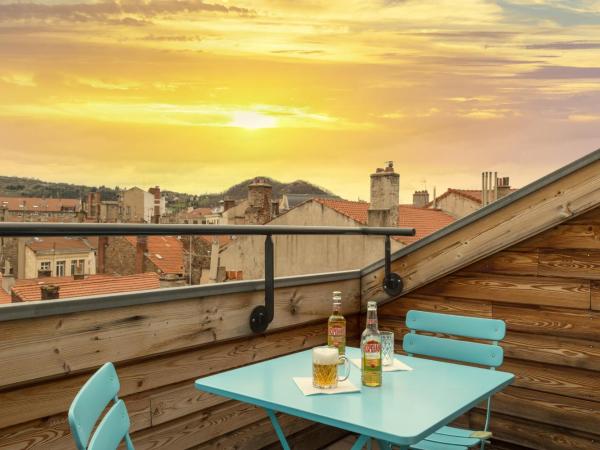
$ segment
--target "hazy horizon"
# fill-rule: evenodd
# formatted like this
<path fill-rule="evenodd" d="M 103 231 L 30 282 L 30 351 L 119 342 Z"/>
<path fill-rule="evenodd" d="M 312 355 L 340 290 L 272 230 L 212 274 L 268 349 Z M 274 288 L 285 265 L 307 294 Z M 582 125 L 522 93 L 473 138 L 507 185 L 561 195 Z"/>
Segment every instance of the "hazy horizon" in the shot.
<path fill-rule="evenodd" d="M 518 188 L 600 147 L 600 3 L 593 1 L 514 0 L 508 1 L 362 1 L 194 0 L 112 1 L 64 0 L 29 2 L 0 0 L 0 150 L 2 174 L 78 184 L 146 187 L 157 184 L 167 190 L 191 193 L 219 192 L 243 180 L 261 174 L 285 182 L 303 179 L 349 199 L 369 199 L 369 174 L 391 159 L 401 176 L 401 201 L 407 203 L 415 189 L 479 188 L 481 171 L 496 171 Z"/>

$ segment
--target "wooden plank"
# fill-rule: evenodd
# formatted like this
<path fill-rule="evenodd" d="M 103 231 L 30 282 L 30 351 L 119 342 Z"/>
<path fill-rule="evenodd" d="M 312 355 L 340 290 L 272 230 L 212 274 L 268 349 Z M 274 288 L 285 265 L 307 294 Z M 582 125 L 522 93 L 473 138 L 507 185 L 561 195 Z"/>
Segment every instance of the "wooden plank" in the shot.
<path fill-rule="evenodd" d="M 527 275 L 538 276 L 538 253 L 537 249 L 530 251 L 512 251 L 512 247 L 511 249 L 499 252 L 482 260 L 463 268 L 461 272 L 476 272 L 493 273 L 511 275 Z"/>
<path fill-rule="evenodd" d="M 581 339 L 600 341 L 600 314 L 589 311 L 536 307 L 518 307 L 493 304 L 492 309 L 493 318 L 506 321 L 507 330 L 530 333 L 542 334 Z"/>
<path fill-rule="evenodd" d="M 493 411 L 537 422 L 600 435 L 600 403 L 592 401 L 573 398 L 523 389 L 510 386 L 501 392 L 494 395 L 491 405 Z"/>
<path fill-rule="evenodd" d="M 501 441 L 518 445 L 537 450 L 592 450 L 598 448 L 598 442 L 594 436 L 568 430 L 561 427 L 549 426 L 543 424 L 495 413 L 491 420 L 491 430 L 493 433 L 494 441 Z M 475 428 L 480 429 L 484 426 L 485 420 L 485 414 L 478 411 L 471 411 L 471 420 Z"/>
<path fill-rule="evenodd" d="M 280 448 L 278 439 L 275 433 L 270 420 L 267 418 L 254 423 L 250 425 L 233 431 L 195 447 L 194 450 L 227 450 L 232 449 L 259 450 L 267 448 L 272 445 L 276 448 Z M 290 436 L 294 434 L 308 429 L 313 426 L 313 422 L 293 416 L 282 414 L 278 414 L 278 419 L 285 435 Z"/>
<path fill-rule="evenodd" d="M 539 255 L 539 274 L 544 276 L 559 277 L 581 278 L 593 280 L 600 280 L 600 250 L 578 250 L 568 249 L 564 250 L 546 249 L 541 249 Z"/>
<path fill-rule="evenodd" d="M 565 249 L 580 249 L 587 250 L 589 249 L 600 250 L 600 224 L 594 223 L 576 223 L 569 222 L 559 225 L 545 232 L 524 241 L 514 246 L 513 249 L 518 250 L 528 250 L 540 248 Z"/>
<path fill-rule="evenodd" d="M 591 284 L 591 309 L 596 311 L 600 311 L 600 282 L 594 280 Z"/>
<path fill-rule="evenodd" d="M 74 442 L 70 434 L 69 427 L 66 414 L 59 415 L 37 420 L 0 430 L 0 450 L 21 450 L 32 449 L 55 450 L 71 450 L 75 447 Z"/>
<path fill-rule="evenodd" d="M 0 366 L 4 367 L 0 387 L 98 367 L 106 361 L 120 362 L 193 347 L 222 340 L 251 335 L 248 318 L 251 311 L 255 306 L 264 302 L 264 293 L 260 291 L 216 296 L 197 299 L 78 313 L 62 316 L 4 322 L 0 323 Z M 271 331 L 328 317 L 331 307 L 323 293 L 340 289 L 345 293 L 344 314 L 358 312 L 360 305 L 358 279 L 346 281 L 277 289 L 274 321 L 270 327 Z"/>
<path fill-rule="evenodd" d="M 600 197 L 600 162 L 597 161 L 489 214 L 450 233 L 392 262 L 392 270 L 403 278 L 406 293 L 516 244 L 581 214 L 596 208 Z M 364 275 L 361 280 L 362 302 L 375 301 L 384 302 L 389 300 L 382 287 L 384 272 L 382 267 Z"/>
<path fill-rule="evenodd" d="M 232 368 L 318 345 L 326 342 L 326 325 L 322 322 L 293 329 L 255 336 L 249 339 L 231 341 L 170 355 L 166 355 L 137 363 L 116 367 L 121 383 L 120 395 L 127 400 L 127 396 Z M 90 374 L 86 374 L 38 383 L 33 385 L 0 392 L 0 402 L 3 412 L 0 416 L 0 428 L 42 417 L 54 415 L 67 410 L 73 398 Z M 358 321 L 355 317 L 348 317 L 348 329 L 351 334 L 358 334 Z M 35 404 L 36 408 L 24 408 L 25 404 Z"/>
<path fill-rule="evenodd" d="M 199 445 L 240 428 L 251 424 L 266 417 L 266 413 L 260 408 L 247 404 L 232 401 L 200 412 L 141 431 L 133 434 L 132 437 L 136 450 L 144 450 L 164 448 L 171 450 L 184 450 Z"/>
<path fill-rule="evenodd" d="M 544 277 L 514 276 L 490 274 L 461 273 L 445 277 L 424 287 L 420 292 L 429 294 L 470 299 L 479 299 L 487 301 L 549 306 L 555 306 L 582 309 L 589 309 L 590 301 L 590 282 L 585 280 L 576 280 Z"/>
<path fill-rule="evenodd" d="M 382 306 L 378 312 L 379 316 L 387 316 L 400 318 L 404 318 L 409 310 L 417 310 L 468 316 L 483 317 L 491 317 L 492 309 L 490 302 L 466 300 L 461 299 L 449 298 L 433 295 L 421 294 L 417 291 L 408 295 L 395 300 Z"/>
<path fill-rule="evenodd" d="M 505 358 L 504 364 L 498 369 L 515 374 L 515 380 L 512 385 L 518 387 L 581 399 L 585 400 L 600 401 L 600 378 L 597 372 L 581 369 L 534 362 L 521 360 L 515 360 L 511 358 Z"/>
<path fill-rule="evenodd" d="M 504 350 L 505 357 L 571 367 L 600 371 L 600 346 L 599 342 L 554 336 L 534 335 L 509 331 L 501 344 Z"/>
<path fill-rule="evenodd" d="M 348 435 L 347 431 L 317 423 L 306 430 L 288 437 L 288 441 L 291 447 L 295 450 L 319 450 L 340 439 Z M 277 450 L 281 449 L 281 444 L 272 444 L 263 450 Z M 376 450 L 374 446 L 372 450 Z M 348 450 L 350 447 L 346 447 Z"/>

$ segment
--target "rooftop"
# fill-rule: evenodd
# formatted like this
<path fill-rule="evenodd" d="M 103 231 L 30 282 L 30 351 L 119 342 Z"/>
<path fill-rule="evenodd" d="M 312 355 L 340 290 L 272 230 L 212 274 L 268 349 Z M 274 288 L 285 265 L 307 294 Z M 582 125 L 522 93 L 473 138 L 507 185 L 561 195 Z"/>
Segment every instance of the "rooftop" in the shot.
<path fill-rule="evenodd" d="M 59 212 L 67 210 L 76 211 L 80 208 L 81 204 L 80 199 L 50 198 L 24 197 L 14 197 L 0 196 L 0 208 L 4 207 L 12 211 L 27 211 L 50 212 Z"/>
<path fill-rule="evenodd" d="M 147 241 L 148 247 L 147 256 L 158 269 L 165 274 L 181 274 L 184 272 L 183 263 L 183 246 L 180 240 L 174 236 L 148 236 Z M 127 236 L 126 238 L 129 243 L 135 247 L 137 243 L 137 237 L 133 236 Z"/>
<path fill-rule="evenodd" d="M 63 253 L 74 252 L 72 253 L 85 252 L 89 252 L 93 250 L 89 242 L 83 238 L 59 237 L 35 237 L 25 245 L 33 251 L 40 254 L 58 252 Z"/>
<path fill-rule="evenodd" d="M 473 201 L 482 204 L 482 190 L 459 189 L 453 188 L 449 188 L 445 193 L 435 199 L 438 200 L 442 199 L 454 193 L 467 198 Z M 510 189 L 508 193 L 513 193 L 519 189 Z M 432 202 L 428 203 L 432 205 Z"/>
<path fill-rule="evenodd" d="M 446 226 L 455 221 L 455 218 L 444 212 L 436 209 L 421 208 L 410 205 L 399 205 L 399 211 L 398 226 L 403 227 L 413 227 L 417 230 L 415 236 L 408 237 L 404 236 L 397 238 L 403 243 L 408 244 L 416 241 Z M 315 201 L 335 210 L 361 224 L 366 225 L 370 203 L 366 202 L 331 199 L 316 198 Z"/>
<path fill-rule="evenodd" d="M 77 280 L 72 277 L 51 277 L 22 280 L 18 280 L 12 288 L 13 293 L 23 301 L 37 301 L 41 300 L 41 286 L 50 284 L 60 286 L 59 294 L 61 298 L 69 298 L 111 294 L 156 289 L 160 288 L 160 283 L 158 274 L 151 272 L 147 273 L 123 276 L 97 275 L 90 275 L 81 280 Z"/>

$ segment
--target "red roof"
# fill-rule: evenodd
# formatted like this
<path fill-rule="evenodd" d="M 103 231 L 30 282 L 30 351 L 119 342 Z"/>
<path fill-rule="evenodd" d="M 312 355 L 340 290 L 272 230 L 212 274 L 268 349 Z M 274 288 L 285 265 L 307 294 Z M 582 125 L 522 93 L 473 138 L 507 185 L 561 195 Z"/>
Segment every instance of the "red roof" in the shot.
<path fill-rule="evenodd" d="M 51 252 L 55 251 L 60 252 L 90 252 L 92 249 L 88 242 L 84 239 L 80 238 L 58 237 L 45 237 L 41 238 L 35 238 L 26 244 L 33 252 Z"/>
<path fill-rule="evenodd" d="M 0 196 L 0 208 L 4 207 L 13 211 L 35 211 L 50 212 L 73 211 L 77 211 L 81 208 L 81 203 L 79 199 L 51 198 L 23 197 L 12 197 Z"/>
<path fill-rule="evenodd" d="M 191 217 L 199 217 L 207 215 L 212 214 L 212 209 L 210 208 L 202 207 L 200 208 L 196 208 L 191 211 L 184 213 L 184 215 Z"/>
<path fill-rule="evenodd" d="M 1 272 L 0 273 L 0 304 L 11 303 L 11 295 L 5 291 L 2 287 L 2 280 L 3 276 Z"/>
<path fill-rule="evenodd" d="M 414 242 L 446 226 L 455 221 L 453 217 L 440 210 L 434 209 L 416 207 L 412 205 L 399 205 L 399 211 L 398 226 L 403 227 L 412 227 L 416 229 L 416 235 L 412 237 L 400 237 L 397 239 L 406 244 Z M 361 201 L 353 201 L 317 198 L 313 200 L 336 211 L 366 226 L 370 203 Z"/>
<path fill-rule="evenodd" d="M 453 193 L 467 198 L 477 203 L 482 204 L 482 190 L 478 190 L 460 189 L 449 188 L 446 192 L 437 198 L 437 200 L 443 199 Z M 514 192 L 518 189 L 510 189 L 510 193 Z M 432 202 L 428 203 L 431 204 Z"/>
<path fill-rule="evenodd" d="M 148 249 L 147 256 L 160 271 L 165 274 L 184 274 L 184 263 L 183 246 L 181 242 L 177 237 L 171 236 L 148 236 L 147 241 Z M 133 236 L 127 236 L 126 238 L 129 243 L 135 247 L 137 243 L 137 237 Z"/>
<path fill-rule="evenodd" d="M 131 275 L 125 276 L 91 275 L 82 280 L 75 280 L 71 277 L 64 277 L 42 278 L 22 280 L 17 281 L 11 290 L 23 301 L 36 301 L 41 300 L 41 291 L 40 286 L 50 284 L 60 286 L 59 295 L 60 298 L 67 298 L 80 297 L 146 290 L 156 289 L 160 288 L 160 282 L 158 274 L 151 272 Z"/>

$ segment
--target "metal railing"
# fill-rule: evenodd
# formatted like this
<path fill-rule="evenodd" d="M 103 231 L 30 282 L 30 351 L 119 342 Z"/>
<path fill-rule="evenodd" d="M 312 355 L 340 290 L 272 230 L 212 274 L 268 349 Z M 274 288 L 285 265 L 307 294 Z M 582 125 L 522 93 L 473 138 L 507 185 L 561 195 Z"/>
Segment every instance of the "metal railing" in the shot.
<path fill-rule="evenodd" d="M 0 224 L 0 237 L 78 236 L 121 236 L 176 235 L 180 236 L 201 235 L 265 235 L 265 303 L 254 308 L 250 317 L 250 326 L 254 333 L 264 332 L 274 318 L 274 254 L 273 235 L 360 235 L 385 236 L 385 253 L 384 257 L 385 273 L 383 289 L 390 296 L 397 296 L 402 292 L 403 286 L 402 278 L 391 271 L 391 236 L 415 236 L 415 228 L 359 227 L 293 226 L 259 225 L 206 225 L 184 224 L 109 224 L 87 223 L 25 223 L 8 222 Z"/>

